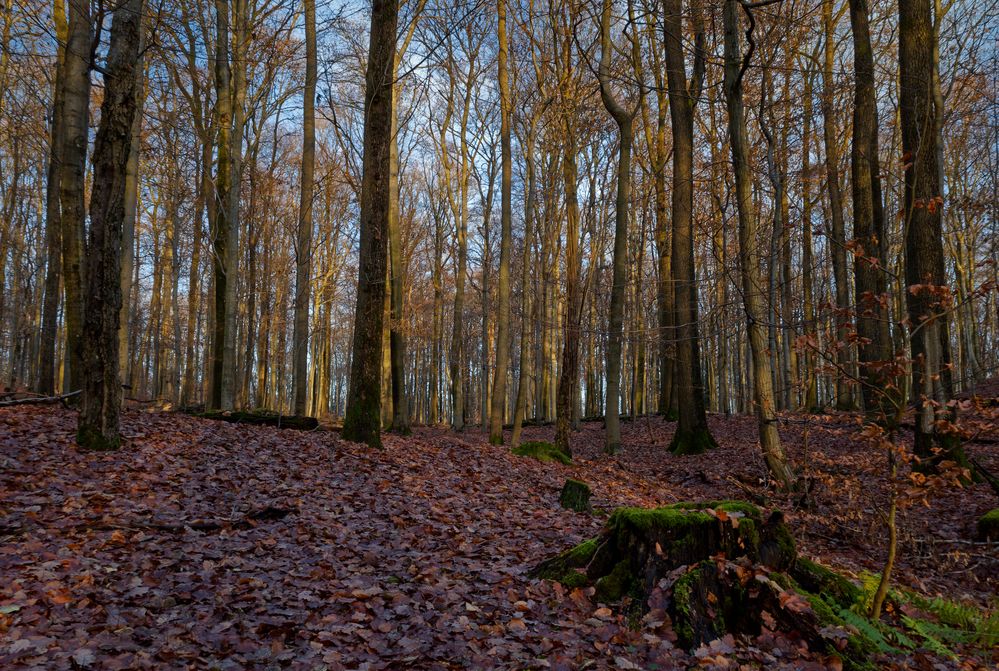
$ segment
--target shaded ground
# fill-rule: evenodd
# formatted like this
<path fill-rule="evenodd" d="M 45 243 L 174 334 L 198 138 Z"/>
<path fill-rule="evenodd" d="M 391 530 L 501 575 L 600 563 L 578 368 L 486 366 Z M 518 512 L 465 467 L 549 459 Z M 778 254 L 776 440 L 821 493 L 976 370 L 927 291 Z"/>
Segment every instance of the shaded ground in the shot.
<path fill-rule="evenodd" d="M 487 445 L 486 434 L 472 430 L 461 435 L 421 428 L 408 438 L 388 436 L 380 453 L 342 441 L 333 433 L 254 428 L 163 413 L 128 412 L 123 426 L 131 445 L 115 454 L 81 454 L 72 443 L 76 414 L 57 407 L 20 407 L 0 411 L 0 668 L 440 669 L 457 668 L 723 668 L 730 659 L 764 668 L 826 668 L 826 663 L 779 636 L 753 641 L 722 641 L 693 655 L 672 648 L 673 632 L 655 622 L 633 631 L 615 613 L 556 585 L 524 577 L 535 562 L 600 531 L 603 511 L 624 504 L 649 506 L 682 500 L 745 497 L 738 483 L 766 494 L 752 419 L 712 417 L 711 426 L 721 447 L 705 456 L 676 458 L 665 453 L 674 425 L 654 417 L 624 424 L 624 452 L 612 458 L 601 454 L 602 428 L 588 423 L 574 440 L 575 465 L 542 464 Z M 874 509 L 884 501 L 880 460 L 851 438 L 856 426 L 852 416 L 834 415 L 781 426 L 792 458 L 814 479 L 814 509 L 798 510 L 795 501 L 770 495 L 769 503 L 784 509 L 800 540 L 802 553 L 849 572 L 879 569 L 884 535 Z M 999 591 L 999 551 L 971 541 L 976 518 L 999 502 L 985 484 L 936 496 L 932 507 L 905 511 L 898 580 L 923 591 L 985 603 Z M 595 516 L 559 509 L 558 492 L 567 476 L 592 484 Z M 999 445 L 986 443 L 968 447 L 988 469 L 999 473 Z M 904 663 L 922 669 L 939 662 L 918 653 Z M 525 438 L 550 438 L 551 428 L 530 428 Z"/>

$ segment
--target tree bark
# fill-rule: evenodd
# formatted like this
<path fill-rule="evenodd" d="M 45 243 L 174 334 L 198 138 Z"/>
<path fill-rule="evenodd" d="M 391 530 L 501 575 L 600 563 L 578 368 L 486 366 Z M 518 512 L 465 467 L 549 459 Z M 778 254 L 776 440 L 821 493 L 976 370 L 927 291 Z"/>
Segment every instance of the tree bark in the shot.
<path fill-rule="evenodd" d="M 51 114 L 49 164 L 47 168 L 45 233 L 46 237 L 46 267 L 39 350 L 39 372 L 38 389 L 40 393 L 51 395 L 55 393 L 57 380 L 56 357 L 56 346 L 58 331 L 58 315 L 62 274 L 62 221 L 60 205 L 60 181 L 64 151 L 64 107 L 65 49 L 68 33 L 65 5 L 64 0 L 56 0 L 53 4 L 53 16 L 58 47 L 56 71 L 53 89 L 53 106 Z"/>
<path fill-rule="evenodd" d="M 101 109 L 101 124 L 96 136 L 93 160 L 94 182 L 91 200 L 87 271 L 86 306 L 82 343 L 83 390 L 77 437 L 79 445 L 87 449 L 117 449 L 120 443 L 119 429 L 121 396 L 118 366 L 118 333 L 121 302 L 121 247 L 126 195 L 126 174 L 133 134 L 132 128 L 137 106 L 136 94 L 138 74 L 141 70 L 141 34 L 142 0 L 129 0 L 114 11 L 105 78 L 104 98 Z"/>
<path fill-rule="evenodd" d="M 890 314 L 886 294 L 886 240 L 879 170 L 878 127 L 874 65 L 869 29 L 867 0 L 849 0 L 854 52 L 855 88 L 851 166 L 855 247 L 854 252 L 855 294 L 859 341 L 858 352 L 864 407 L 870 419 L 886 425 L 893 424 L 898 413 L 897 404 L 900 399 L 891 374 L 892 354 L 889 327 Z"/>
<path fill-rule="evenodd" d="M 838 139 L 835 118 L 833 82 L 833 70 L 835 54 L 833 0 L 823 0 L 822 15 L 825 42 L 823 68 L 823 91 L 821 102 L 826 171 L 830 210 L 831 234 L 829 238 L 833 265 L 837 314 L 833 317 L 837 327 L 836 361 L 840 371 L 836 378 L 836 407 L 841 410 L 852 410 L 855 406 L 849 375 L 852 366 L 847 334 L 849 321 L 846 314 L 850 309 L 846 251 L 846 240 L 839 170 Z"/>
<path fill-rule="evenodd" d="M 490 418 L 490 442 L 500 446 L 503 442 L 503 423 L 506 400 L 506 386 L 510 356 L 510 259 L 512 251 L 512 154 L 511 131 L 512 102 L 508 74 L 508 41 L 506 27 L 506 0 L 497 0 L 499 53 L 498 58 L 498 82 L 500 94 L 501 134 L 501 232 L 498 286 L 498 311 L 496 323 L 496 356 Z"/>
<path fill-rule="evenodd" d="M 303 95 L 303 139 L 300 200 L 296 252 L 296 274 L 294 307 L 293 370 L 294 411 L 296 415 L 305 415 L 307 400 L 309 328 L 309 309 L 310 303 L 315 155 L 315 103 L 318 74 L 317 65 L 316 14 L 315 0 L 304 0 L 306 63 L 305 85 Z"/>
<path fill-rule="evenodd" d="M 347 440 L 366 443 L 372 447 L 381 447 L 381 368 L 383 319 L 389 216 L 392 117 L 398 0 L 374 0 L 371 15 L 369 50 L 366 78 L 363 168 L 360 204 L 360 248 L 358 268 L 358 284 L 349 392 L 342 436 Z"/>
<path fill-rule="evenodd" d="M 82 380 L 80 343 L 83 320 L 83 245 L 85 213 L 85 167 L 87 155 L 89 131 L 90 75 L 93 27 L 88 0 L 70 0 L 68 4 L 68 35 L 63 73 L 63 129 L 65 133 L 63 140 L 60 182 L 63 281 L 65 293 L 64 316 L 66 328 L 66 355 L 63 381 L 64 393 L 81 389 Z"/>
<path fill-rule="evenodd" d="M 945 459 L 965 465 L 966 461 L 958 436 L 945 426 L 955 419 L 954 410 L 946 405 L 953 395 L 947 309 L 948 298 L 941 233 L 943 201 L 937 151 L 939 132 L 932 91 L 933 68 L 933 32 L 930 0 L 906 0 L 899 3 L 899 98 L 904 166 L 904 215 L 907 222 L 905 239 L 907 299 L 908 306 L 914 395 L 916 399 L 915 452 L 930 467 Z"/>
<path fill-rule="evenodd" d="M 762 262 L 758 240 L 758 224 L 751 191 L 751 178 L 742 89 L 743 61 L 740 36 L 740 0 L 726 0 L 724 8 L 724 50 L 725 58 L 724 87 L 729 117 L 729 135 L 735 177 L 739 235 L 739 253 L 744 307 L 751 351 L 755 409 L 758 422 L 760 444 L 771 476 L 784 488 L 790 488 L 795 481 L 777 431 L 772 374 L 766 350 L 766 333 L 762 323 L 764 303 L 761 272 Z"/>
<path fill-rule="evenodd" d="M 682 0 L 665 0 L 665 45 L 669 99 L 673 136 L 672 241 L 671 245 L 677 363 L 674 382 L 677 398 L 678 422 L 669 450 L 676 454 L 700 454 L 716 444 L 707 427 L 704 399 L 703 379 L 701 373 L 695 265 L 693 247 L 694 236 L 693 217 L 693 155 L 694 113 L 704 74 L 704 33 L 698 1 L 691 3 L 695 41 L 695 52 L 692 81 L 688 84 L 683 51 Z"/>
<path fill-rule="evenodd" d="M 610 29 L 612 0 L 604 0 L 601 24 L 601 58 L 598 73 L 601 97 L 604 106 L 619 128 L 619 154 L 615 211 L 615 230 L 607 353 L 607 395 L 605 401 L 605 452 L 611 454 L 617 452 L 621 446 L 620 423 L 620 396 L 622 340 L 627 262 L 628 223 L 631 186 L 631 153 L 633 137 L 633 121 L 637 110 L 625 110 L 615 98 L 611 89 L 610 69 L 612 48 Z"/>

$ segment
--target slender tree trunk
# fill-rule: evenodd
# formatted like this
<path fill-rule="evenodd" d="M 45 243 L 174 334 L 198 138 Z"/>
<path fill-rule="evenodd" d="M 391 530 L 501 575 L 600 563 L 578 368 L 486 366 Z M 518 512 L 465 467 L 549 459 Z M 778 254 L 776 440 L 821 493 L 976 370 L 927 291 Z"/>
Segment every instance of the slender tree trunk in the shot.
<path fill-rule="evenodd" d="M 66 356 L 64 366 L 64 392 L 80 390 L 82 381 L 80 340 L 83 322 L 83 245 L 85 210 L 85 178 L 89 131 L 90 65 L 93 29 L 89 2 L 85 0 L 69 0 L 68 35 L 63 73 L 63 129 L 65 134 L 63 139 L 60 182 L 62 233 L 63 281 L 65 293 L 64 315 L 66 327 Z"/>
<path fill-rule="evenodd" d="M 884 271 L 887 262 L 885 231 L 879 172 L 878 129 L 874 64 L 868 21 L 868 0 L 849 0 L 854 52 L 855 88 L 851 166 L 855 247 L 854 259 L 857 330 L 860 337 L 858 349 L 864 407 L 870 418 L 881 423 L 893 423 L 898 413 L 894 407 L 900 399 L 891 376 L 892 351 L 889 329 L 890 314 L 885 297 L 887 286 Z"/>
<path fill-rule="evenodd" d="M 303 139 L 300 200 L 296 252 L 296 276 L 294 309 L 293 368 L 294 414 L 306 415 L 308 370 L 309 322 L 309 308 L 310 302 L 315 157 L 315 104 L 318 73 L 317 67 L 316 12 L 315 0 L 304 0 L 305 20 L 306 70 L 303 98 Z"/>
<path fill-rule="evenodd" d="M 794 484 L 794 476 L 788 464 L 777 430 L 770 362 L 766 352 L 765 328 L 762 323 L 764 306 L 761 271 L 762 261 L 758 241 L 758 223 L 751 192 L 751 177 L 742 91 L 743 57 L 740 42 L 740 3 L 736 0 L 726 0 L 724 8 L 725 62 L 724 87 L 729 117 L 729 131 L 736 186 L 736 200 L 738 215 L 740 266 L 743 292 L 743 299 L 752 358 L 755 410 L 758 419 L 760 444 L 771 475 L 786 490 Z"/>
<path fill-rule="evenodd" d="M 142 117 L 145 97 L 141 70 L 138 74 L 139 80 L 136 86 L 136 112 L 133 119 L 130 150 L 126 167 L 124 214 L 122 237 L 121 282 L 122 305 L 119 321 L 119 370 L 124 385 L 129 383 L 128 371 L 130 358 L 129 345 L 129 326 L 131 322 L 132 305 L 129 299 L 135 260 L 134 255 L 135 231 L 139 195 L 138 184 L 139 157 L 141 146 Z"/>
<path fill-rule="evenodd" d="M 47 168 L 45 233 L 47 256 L 39 351 L 39 371 L 38 392 L 52 396 L 55 392 L 57 381 L 56 357 L 58 329 L 58 316 L 62 275 L 62 221 L 60 205 L 60 181 L 64 151 L 64 107 L 65 47 L 68 30 L 64 0 L 56 0 L 53 4 L 53 16 L 58 47 L 56 73 L 53 89 L 53 106 L 51 115 L 49 164 Z"/>
<path fill-rule="evenodd" d="M 94 184 L 91 200 L 87 272 L 86 308 L 82 343 L 83 390 L 77 437 L 80 446 L 89 449 L 115 449 L 120 445 L 119 422 L 121 391 L 118 370 L 118 324 L 121 301 L 121 241 L 126 199 L 126 170 L 133 135 L 132 127 L 137 105 L 136 87 L 141 67 L 140 35 L 143 0 L 128 0 L 114 11 L 100 124 L 96 137 L 94 153 Z"/>
<path fill-rule="evenodd" d="M 612 46 L 610 32 L 611 0 L 604 0 L 601 24 L 601 56 L 599 74 L 601 98 L 604 106 L 614 119 L 619 129 L 619 154 L 615 211 L 615 230 L 607 353 L 607 396 L 605 400 L 605 452 L 612 454 L 618 451 L 621 445 L 620 422 L 620 401 L 622 338 L 627 267 L 628 224 L 631 188 L 631 154 L 633 138 L 633 120 L 637 110 L 626 111 L 614 97 L 611 90 L 610 67 Z"/>
<path fill-rule="evenodd" d="M 501 132 L 501 232 L 498 286 L 497 342 L 490 422 L 490 443 L 499 445 L 503 443 L 503 423 L 506 400 L 506 385 L 510 364 L 510 259 L 512 251 L 512 157 L 511 128 L 512 104 L 508 73 L 508 43 L 506 27 L 506 0 L 497 0 L 499 53 L 498 58 L 498 81 L 500 92 Z"/>
<path fill-rule="evenodd" d="M 210 408 L 223 408 L 223 380 L 225 367 L 228 363 L 224 345 L 227 339 L 226 303 L 229 292 L 227 286 L 230 281 L 235 283 L 235 265 L 236 251 L 230 247 L 230 228 L 236 225 L 230 218 L 229 206 L 232 174 L 231 157 L 232 110 L 231 72 L 229 62 L 229 0 L 215 0 L 216 23 L 215 68 L 216 101 L 215 106 L 217 137 L 217 163 L 215 185 L 214 219 L 211 233 L 213 242 L 214 302 L 213 330 L 211 348 L 210 390 L 205 405 Z"/>
<path fill-rule="evenodd" d="M 846 251 L 845 227 L 839 171 L 838 136 L 835 120 L 833 80 L 833 72 L 835 53 L 835 44 L 833 8 L 834 0 L 823 0 L 822 13 L 824 32 L 823 91 L 821 102 L 823 122 L 827 184 L 829 199 L 831 228 L 830 243 L 833 266 L 837 314 L 833 317 L 837 325 L 837 364 L 842 370 L 836 377 L 836 408 L 843 410 L 854 409 L 853 393 L 847 374 L 852 367 L 847 325 L 849 321 L 846 315 L 850 309 Z"/>
<path fill-rule="evenodd" d="M 372 447 L 381 447 L 381 373 L 383 318 L 389 218 L 392 119 L 393 115 L 393 74 L 395 61 L 398 0 L 374 0 L 372 7 L 366 82 L 363 168 L 360 205 L 360 248 L 358 270 L 358 283 L 349 394 L 342 436 L 347 440 L 366 443 Z"/>
<path fill-rule="evenodd" d="M 812 76 L 806 73 L 804 82 L 803 105 L 802 155 L 802 267 L 804 331 L 809 338 L 817 337 L 813 291 L 813 279 L 812 206 L 811 186 L 812 182 L 811 150 L 812 132 Z M 818 411 L 818 390 L 816 370 L 816 354 L 809 348 L 804 355 L 805 392 L 803 407 L 808 412 Z"/>

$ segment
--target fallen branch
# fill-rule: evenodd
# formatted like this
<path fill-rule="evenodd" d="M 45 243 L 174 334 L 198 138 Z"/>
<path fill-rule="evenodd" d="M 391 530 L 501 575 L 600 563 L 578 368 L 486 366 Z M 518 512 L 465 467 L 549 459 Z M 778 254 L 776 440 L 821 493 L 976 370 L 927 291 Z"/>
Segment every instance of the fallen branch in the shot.
<path fill-rule="evenodd" d="M 40 404 L 60 402 L 64 402 L 68 399 L 81 394 L 81 390 L 77 390 L 66 394 L 51 396 L 25 398 L 12 400 L 0 401 L 0 407 L 6 407 L 31 404 Z"/>

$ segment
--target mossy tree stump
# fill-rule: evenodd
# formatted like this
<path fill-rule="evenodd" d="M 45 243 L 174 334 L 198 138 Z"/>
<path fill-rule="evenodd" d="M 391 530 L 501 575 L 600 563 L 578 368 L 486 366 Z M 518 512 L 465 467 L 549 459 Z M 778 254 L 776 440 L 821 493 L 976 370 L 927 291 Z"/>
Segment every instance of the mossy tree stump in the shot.
<path fill-rule="evenodd" d="M 531 441 L 522 443 L 510 451 L 515 455 L 529 457 L 537 460 L 543 463 L 556 462 L 566 465 L 572 465 L 572 458 L 552 443 L 541 441 Z"/>
<path fill-rule="evenodd" d="M 591 489 L 586 483 L 572 479 L 568 479 L 561 490 L 559 502 L 562 507 L 579 512 L 587 512 L 591 509 L 589 501 L 591 494 Z"/>
<path fill-rule="evenodd" d="M 680 645 L 691 649 L 729 633 L 759 635 L 763 626 L 777 630 L 798 632 L 815 649 L 840 654 L 848 667 L 860 667 L 870 651 L 854 641 L 836 612 L 851 606 L 859 590 L 847 580 L 811 562 L 798 559 L 793 538 L 779 511 L 765 519 L 758 507 L 741 501 L 712 501 L 700 503 L 681 503 L 658 509 L 620 508 L 613 513 L 599 536 L 538 564 L 529 575 L 558 581 L 568 588 L 593 586 L 595 600 L 607 604 L 628 598 L 623 604 L 635 617 L 648 610 L 650 601 L 664 603 Z"/>

